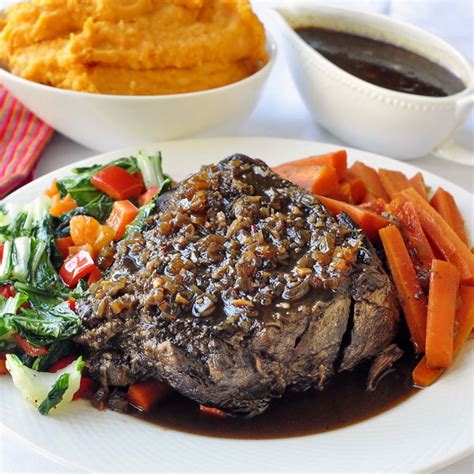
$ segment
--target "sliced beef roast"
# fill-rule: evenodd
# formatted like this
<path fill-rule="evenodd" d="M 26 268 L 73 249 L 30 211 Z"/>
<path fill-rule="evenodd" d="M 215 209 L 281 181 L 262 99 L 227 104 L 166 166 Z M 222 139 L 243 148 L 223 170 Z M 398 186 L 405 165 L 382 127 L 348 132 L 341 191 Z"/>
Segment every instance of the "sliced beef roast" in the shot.
<path fill-rule="evenodd" d="M 115 261 L 104 279 L 91 288 L 91 295 L 78 305 L 84 327 L 77 340 L 84 345 L 91 374 L 105 386 L 122 386 L 149 379 L 165 381 L 182 394 L 200 403 L 219 408 L 231 414 L 249 416 L 257 414 L 266 409 L 272 398 L 281 397 L 286 390 L 302 391 L 312 387 L 322 388 L 334 372 L 353 368 L 363 359 L 377 355 L 392 343 L 398 324 L 398 309 L 394 290 L 374 251 L 363 235 L 346 216 L 336 221 L 312 194 L 275 175 L 264 162 L 241 155 L 234 155 L 187 178 L 175 189 L 162 197 L 142 233 L 136 233 L 118 245 Z"/>

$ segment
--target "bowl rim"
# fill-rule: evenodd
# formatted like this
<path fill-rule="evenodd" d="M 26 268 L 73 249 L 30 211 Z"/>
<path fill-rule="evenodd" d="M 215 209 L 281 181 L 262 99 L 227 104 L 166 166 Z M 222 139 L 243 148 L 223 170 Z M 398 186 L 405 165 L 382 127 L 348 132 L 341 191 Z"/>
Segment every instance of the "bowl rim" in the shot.
<path fill-rule="evenodd" d="M 378 25 L 384 22 L 395 24 L 409 30 L 418 32 L 428 38 L 444 45 L 450 52 L 451 56 L 455 58 L 462 63 L 468 73 L 468 81 L 465 85 L 465 88 L 458 93 L 442 97 L 425 96 L 388 89 L 369 82 L 352 75 L 329 60 L 303 40 L 296 32 L 285 17 L 284 13 L 288 8 L 288 2 L 274 9 L 280 22 L 284 24 L 284 34 L 289 34 L 303 46 L 305 51 L 310 53 L 321 60 L 331 69 L 345 79 L 353 81 L 360 89 L 364 87 L 370 91 L 391 96 L 397 99 L 420 103 L 452 103 L 474 94 L 474 67 L 470 62 L 458 49 L 442 38 L 416 25 L 378 13 L 363 11 L 335 6 L 322 4 L 302 4 L 299 10 L 314 12 L 321 11 L 350 14 L 367 20 L 375 19 Z M 298 7 L 294 4 L 295 16 L 298 16 Z"/>
<path fill-rule="evenodd" d="M 131 102 L 136 101 L 144 101 L 155 100 L 168 101 L 177 99 L 196 98 L 220 92 L 226 92 L 236 88 L 247 83 L 255 81 L 265 76 L 270 73 L 279 53 L 276 41 L 272 33 L 265 27 L 266 43 L 266 48 L 269 55 L 268 61 L 257 71 L 249 76 L 229 84 L 205 90 L 192 92 L 171 94 L 155 95 L 129 95 L 107 94 L 84 92 L 61 88 L 44 84 L 27 79 L 12 73 L 7 70 L 0 64 L 0 85 L 3 85 L 1 79 L 5 76 L 19 82 L 40 90 L 53 91 L 58 94 L 79 97 L 89 97 L 101 100 L 111 101 L 119 99 Z"/>

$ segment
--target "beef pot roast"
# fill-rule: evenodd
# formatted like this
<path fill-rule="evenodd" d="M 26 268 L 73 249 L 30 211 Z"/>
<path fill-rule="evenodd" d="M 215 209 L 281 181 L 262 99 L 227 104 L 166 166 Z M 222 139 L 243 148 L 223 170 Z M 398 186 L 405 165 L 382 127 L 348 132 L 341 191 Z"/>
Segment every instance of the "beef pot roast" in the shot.
<path fill-rule="evenodd" d="M 323 388 L 327 380 L 337 371 L 351 369 L 364 359 L 378 354 L 390 345 L 397 331 L 398 313 L 395 292 L 374 251 L 363 235 L 347 218 L 334 219 L 312 194 L 275 175 L 264 162 L 235 154 L 216 165 L 206 166 L 159 199 L 156 214 L 149 218 L 145 230 L 119 243 L 114 261 L 105 278 L 92 287 L 90 296 L 78 304 L 84 328 L 76 340 L 85 346 L 86 362 L 92 376 L 106 386 L 123 386 L 149 379 L 164 381 L 184 395 L 202 404 L 219 408 L 231 414 L 249 416 L 263 412 L 273 398 L 282 396 L 286 389 L 302 391 L 312 387 Z"/>

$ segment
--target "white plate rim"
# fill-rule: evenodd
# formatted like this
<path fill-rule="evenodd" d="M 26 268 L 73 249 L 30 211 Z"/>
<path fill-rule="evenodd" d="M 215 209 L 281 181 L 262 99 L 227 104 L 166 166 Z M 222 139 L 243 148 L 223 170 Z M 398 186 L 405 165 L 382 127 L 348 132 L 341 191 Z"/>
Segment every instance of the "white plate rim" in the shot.
<path fill-rule="evenodd" d="M 147 152 L 164 148 L 164 162 L 167 167 L 166 149 L 209 149 L 212 156 L 212 150 L 223 148 L 241 152 L 258 149 L 262 150 L 271 149 L 281 152 L 282 148 L 295 148 L 294 159 L 301 157 L 302 149 L 311 149 L 314 154 L 321 153 L 342 148 L 338 146 L 301 140 L 258 137 L 247 138 L 243 137 L 230 137 L 228 138 L 216 138 L 194 139 L 160 143 L 143 147 Z M 383 166 L 401 170 L 411 176 L 417 172 L 422 171 L 428 184 L 441 185 L 458 197 L 462 196 L 463 207 L 471 210 L 471 217 L 474 200 L 474 196 L 462 188 L 431 173 L 423 171 L 413 165 L 348 147 L 344 147 L 348 152 L 349 160 L 362 159 L 373 165 L 382 160 Z M 27 201 L 24 196 L 34 196 L 35 188 L 44 189 L 54 177 L 62 176 L 77 166 L 87 166 L 93 163 L 109 161 L 117 157 L 130 155 L 136 152 L 138 148 L 132 148 L 115 152 L 102 154 L 68 165 L 39 178 L 11 194 L 4 201 L 20 200 Z M 416 464 L 416 470 L 432 470 L 441 468 L 474 452 L 474 443 L 471 426 L 471 438 L 469 442 L 454 449 L 445 456 L 431 462 L 429 460 Z M 68 460 L 67 456 L 58 454 L 49 449 L 45 449 L 4 422 L 4 416 L 0 416 L 0 423 L 10 432 L 41 454 L 66 466 L 83 470 L 88 468 L 75 462 Z M 464 354 L 463 364 L 460 368 L 463 373 L 473 364 L 472 349 L 468 354 Z M 335 432 L 351 429 L 383 417 L 385 413 L 380 416 Z M 79 402 L 69 411 L 71 417 L 73 412 L 79 412 L 84 403 Z M 253 441 L 257 444 L 264 443 L 274 443 L 278 445 L 282 440 Z M 299 438 L 290 438 L 291 441 L 317 437 L 322 435 L 316 435 Z M 473 235 L 472 222 L 470 220 L 467 224 L 471 237 Z M 5 397 L 0 397 L 0 405 L 4 405 Z M 193 435 L 184 434 L 189 438 L 200 438 Z M 291 159 L 287 157 L 275 162 Z M 25 405 L 21 399 L 19 407 Z M 2 383 L 0 395 L 4 392 Z M 386 413 L 393 413 L 394 409 Z M 446 374 L 445 379 L 450 375 Z"/>

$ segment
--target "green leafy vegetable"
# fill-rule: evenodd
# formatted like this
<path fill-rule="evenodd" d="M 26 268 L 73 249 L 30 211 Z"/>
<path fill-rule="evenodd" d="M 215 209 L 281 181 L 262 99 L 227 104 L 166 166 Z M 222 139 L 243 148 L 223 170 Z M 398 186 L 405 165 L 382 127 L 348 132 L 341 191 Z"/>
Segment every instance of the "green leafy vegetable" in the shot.
<path fill-rule="evenodd" d="M 50 391 L 47 396 L 39 406 L 38 411 L 43 415 L 47 415 L 51 409 L 57 406 L 63 399 L 64 395 L 69 387 L 70 373 L 65 373 L 59 377 Z"/>
<path fill-rule="evenodd" d="M 148 189 L 156 187 L 161 189 L 166 181 L 171 182 L 170 178 L 163 173 L 162 166 L 162 156 L 160 151 L 155 155 L 147 155 L 142 151 L 140 151 L 137 157 L 137 163 L 140 169 L 146 188 Z"/>
<path fill-rule="evenodd" d="M 82 357 L 80 357 L 63 369 L 55 373 L 39 372 L 31 369 L 21 362 L 20 358 L 14 354 L 7 354 L 6 359 L 6 365 L 11 375 L 16 388 L 21 392 L 25 399 L 40 409 L 41 414 L 48 414 L 53 408 L 57 409 L 71 402 L 80 385 L 81 375 L 84 364 Z"/>

